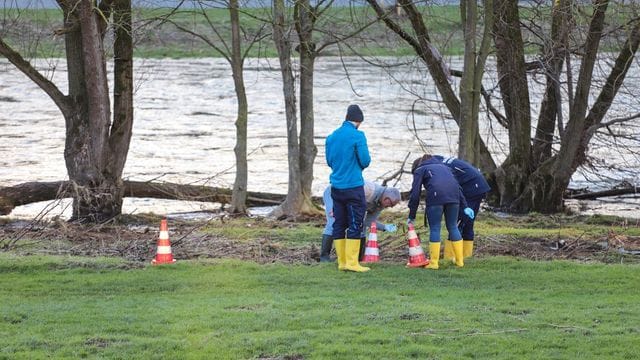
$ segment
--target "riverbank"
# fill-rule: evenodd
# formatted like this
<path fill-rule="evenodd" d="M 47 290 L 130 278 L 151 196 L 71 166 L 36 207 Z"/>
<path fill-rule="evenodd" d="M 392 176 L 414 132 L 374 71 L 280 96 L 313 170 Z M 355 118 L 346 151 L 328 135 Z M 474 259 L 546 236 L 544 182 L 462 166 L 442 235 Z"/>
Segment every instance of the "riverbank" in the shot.
<path fill-rule="evenodd" d="M 476 257 L 512 256 L 534 260 L 551 260 L 558 259 L 585 262 L 623 263 L 640 261 L 640 220 L 610 216 L 542 215 L 513 215 L 482 211 L 476 224 Z M 183 216 L 171 216 L 168 221 L 174 255 L 177 259 L 227 258 L 253 261 L 261 263 L 313 264 L 318 261 L 321 233 L 325 223 L 323 218 L 300 219 L 296 222 L 280 221 L 262 217 L 234 218 L 223 212 L 200 213 L 199 219 L 186 220 Z M 72 224 L 60 219 L 42 222 L 4 219 L 0 221 L 0 248 L 19 254 L 43 254 L 118 257 L 139 264 L 146 264 L 154 257 L 160 217 L 152 214 L 134 216 L 124 215 L 106 224 L 88 226 Z M 406 213 L 386 210 L 380 220 L 399 224 L 399 232 L 391 234 L 380 232 L 378 238 L 382 261 L 389 264 L 403 265 L 407 259 L 406 228 L 403 224 Z M 427 248 L 428 230 L 419 225 L 417 230 Z M 423 223 L 419 218 L 417 224 Z"/>
<path fill-rule="evenodd" d="M 337 271 L 335 263 L 316 263 L 322 223 L 320 218 L 294 223 L 264 219 L 216 217 L 209 221 L 189 222 L 169 218 L 169 232 L 176 264 L 151 267 L 158 235 L 158 216 L 123 217 L 105 225 L 77 226 L 60 220 L 45 224 L 0 221 L 0 314 L 0 358 L 254 358 L 259 359 L 448 358 L 573 358 L 578 354 L 582 359 L 627 358 L 635 357 L 640 312 L 637 288 L 640 274 L 637 256 L 620 251 L 640 246 L 638 223 L 619 218 L 526 215 L 521 217 L 481 212 L 475 257 L 466 260 L 464 269 L 442 262 L 439 271 L 406 268 L 407 246 L 402 227 L 397 234 L 379 233 L 381 262 L 371 264 L 372 271 L 362 274 Z M 403 214 L 383 213 L 384 222 L 401 222 Z M 427 236 L 420 225 L 419 235 Z"/>

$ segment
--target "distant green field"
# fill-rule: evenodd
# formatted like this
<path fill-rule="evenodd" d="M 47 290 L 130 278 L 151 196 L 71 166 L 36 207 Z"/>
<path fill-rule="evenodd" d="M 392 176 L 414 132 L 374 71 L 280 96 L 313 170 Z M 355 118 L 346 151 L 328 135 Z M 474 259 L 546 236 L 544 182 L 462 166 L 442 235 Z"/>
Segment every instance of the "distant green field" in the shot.
<path fill-rule="evenodd" d="M 227 9 L 208 9 L 203 13 L 188 9 L 177 11 L 166 8 L 153 9 L 143 8 L 134 10 L 135 56 L 160 58 L 217 57 L 222 56 L 212 46 L 224 49 L 227 45 L 217 37 L 209 24 L 215 24 L 215 29 L 226 42 L 230 42 L 229 17 Z M 378 56 L 398 56 L 415 55 L 415 51 L 381 23 L 373 23 L 376 17 L 373 10 L 367 6 L 351 7 L 331 7 L 317 19 L 315 36 L 318 47 L 341 38 L 340 44 L 333 44 L 323 49 L 321 56 L 351 55 Z M 0 16 L 0 34 L 4 40 L 21 51 L 27 57 L 60 57 L 64 55 L 63 36 L 54 36 L 54 31 L 62 29 L 62 11 L 50 9 L 4 9 Z M 432 42 L 443 55 L 462 55 L 464 48 L 459 6 L 429 6 L 420 8 Z M 270 8 L 250 8 L 242 10 L 241 19 L 244 39 L 251 40 L 262 27 L 262 39 L 247 52 L 250 57 L 273 57 L 277 56 L 270 34 Z M 547 5 L 536 7 L 522 7 L 520 14 L 526 51 L 530 54 L 540 53 L 548 40 L 550 25 L 551 7 Z M 614 51 L 622 45 L 621 39 L 626 37 L 627 25 L 637 11 L 632 4 L 612 4 L 607 14 L 609 41 L 603 42 L 600 47 L 604 51 Z M 585 40 L 580 35 L 587 27 L 592 10 L 589 5 L 580 5 L 574 13 L 573 21 L 576 26 L 576 42 Z M 414 34 L 407 18 L 394 17 L 408 34 Z M 206 37 L 209 43 L 177 28 L 172 22 Z M 292 28 L 292 40 L 295 44 L 297 36 Z M 543 30 L 543 35 L 533 33 Z M 480 15 L 480 27 L 483 20 Z M 368 25 L 363 31 L 357 31 Z"/>
<path fill-rule="evenodd" d="M 405 268 L 402 264 L 374 264 L 372 271 L 362 274 L 338 272 L 334 264 L 302 265 L 261 265 L 233 260 L 217 261 L 179 261 L 174 265 L 154 267 L 128 263 L 117 259 L 91 259 L 75 257 L 23 257 L 0 253 L 0 359 L 66 359 L 70 358 L 113 359 L 478 359 L 631 359 L 637 356 L 640 327 L 640 268 L 636 265 L 583 264 L 559 261 L 537 262 L 511 258 L 472 259 L 461 269 L 446 265 L 437 271 Z"/>
<path fill-rule="evenodd" d="M 222 9 L 210 9 L 206 11 L 206 17 L 190 10 L 184 10 L 171 14 L 170 21 L 164 21 L 171 9 L 135 9 L 135 35 L 136 46 L 135 55 L 141 57 L 217 57 L 221 55 L 204 41 L 178 29 L 171 22 L 203 35 L 215 46 L 224 48 L 225 44 L 216 37 L 208 23 L 214 24 L 223 39 L 230 39 L 229 20 L 228 10 Z M 332 45 L 324 48 L 322 55 L 352 55 L 401 56 L 415 54 L 414 50 L 408 46 L 382 24 L 375 23 L 356 35 L 351 37 L 356 30 L 373 21 L 375 14 L 370 7 L 334 7 L 325 12 L 317 21 L 316 41 L 318 46 L 341 39 L 348 38 L 339 45 Z M 7 10 L 1 16 L 6 19 L 2 35 L 5 40 L 13 46 L 27 52 L 28 57 L 56 57 L 63 56 L 63 36 L 53 36 L 54 31 L 62 28 L 62 12 L 57 10 L 30 10 Z M 459 10 L 456 6 L 435 6 L 423 9 L 432 39 L 444 53 L 461 54 L 463 49 Z M 246 9 L 240 16 L 245 37 L 250 40 L 262 27 L 265 37 L 248 52 L 250 57 L 273 57 L 277 55 L 270 35 L 271 27 L 266 21 L 271 17 L 270 9 L 254 9 Z M 294 31 L 291 37 L 296 41 L 296 36 Z M 407 28 L 407 20 L 402 20 Z"/>

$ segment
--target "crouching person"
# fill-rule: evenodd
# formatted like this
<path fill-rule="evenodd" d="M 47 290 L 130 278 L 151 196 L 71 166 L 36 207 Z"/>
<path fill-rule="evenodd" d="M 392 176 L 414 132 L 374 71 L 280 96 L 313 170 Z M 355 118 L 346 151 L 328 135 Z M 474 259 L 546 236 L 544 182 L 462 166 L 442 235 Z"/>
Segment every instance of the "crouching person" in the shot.
<path fill-rule="evenodd" d="M 400 200 L 400 191 L 396 188 L 383 186 L 369 181 L 365 181 L 364 186 L 364 191 L 366 203 L 366 214 L 363 226 L 364 231 L 375 221 L 377 229 L 387 232 L 395 232 L 398 227 L 394 224 L 384 224 L 377 221 L 382 210 L 397 205 Z M 320 255 L 320 262 L 329 262 L 333 261 L 330 257 L 333 241 L 333 227 L 335 220 L 333 212 L 333 201 L 331 197 L 331 186 L 328 186 L 323 193 L 323 201 L 325 206 L 326 224 L 322 236 L 322 241 Z M 366 245 L 366 239 L 364 233 L 360 237 L 359 261 L 362 261 Z"/>

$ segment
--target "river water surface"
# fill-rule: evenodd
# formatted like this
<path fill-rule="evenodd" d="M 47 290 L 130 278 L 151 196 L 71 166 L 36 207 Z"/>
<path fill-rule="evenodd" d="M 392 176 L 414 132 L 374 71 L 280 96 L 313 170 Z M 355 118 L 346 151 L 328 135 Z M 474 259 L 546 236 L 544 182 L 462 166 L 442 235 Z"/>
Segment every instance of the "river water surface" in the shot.
<path fill-rule="evenodd" d="M 133 136 L 124 175 L 129 180 L 147 181 L 151 180 L 225 187 L 231 188 L 234 180 L 234 160 L 236 100 L 229 65 L 222 59 L 181 59 L 135 60 L 135 116 Z M 319 196 L 328 183 L 329 169 L 324 161 L 324 138 L 343 121 L 347 105 L 357 102 L 366 116 L 361 128 L 366 133 L 373 162 L 364 173 L 366 179 L 380 181 L 401 168 L 404 158 L 410 153 L 408 163 L 424 152 L 455 156 L 457 144 L 456 124 L 442 115 L 444 107 L 420 63 L 408 63 L 390 70 L 376 67 L 356 59 L 321 58 L 317 61 L 315 83 L 315 132 L 318 155 L 315 162 L 313 192 Z M 65 130 L 63 117 L 50 99 L 28 79 L 4 59 L 0 59 L 0 187 L 32 181 L 55 181 L 67 179 L 63 156 Z M 281 79 L 276 60 L 263 59 L 247 61 L 245 75 L 249 108 L 249 190 L 285 194 L 287 189 L 287 145 Z M 161 214 L 198 211 L 216 208 L 215 204 L 143 199 L 125 199 L 124 213 L 155 212 Z M 11 214 L 15 217 L 33 217 L 45 209 L 49 215 L 69 216 L 68 201 L 52 203 L 41 203 L 18 207 Z M 37 67 L 66 93 L 66 66 L 64 60 L 54 59 L 37 62 Z M 504 157 L 505 131 L 485 119 L 480 131 L 493 134 L 488 142 L 499 163 Z M 594 203 L 582 209 L 588 212 L 602 205 L 600 212 L 614 212 L 622 215 L 640 217 L 637 205 L 614 207 L 610 204 Z M 397 185 L 404 192 L 410 188 L 410 177 L 405 174 Z M 573 183 L 580 184 L 584 179 L 577 175 Z M 421 141 L 413 133 L 414 126 Z"/>

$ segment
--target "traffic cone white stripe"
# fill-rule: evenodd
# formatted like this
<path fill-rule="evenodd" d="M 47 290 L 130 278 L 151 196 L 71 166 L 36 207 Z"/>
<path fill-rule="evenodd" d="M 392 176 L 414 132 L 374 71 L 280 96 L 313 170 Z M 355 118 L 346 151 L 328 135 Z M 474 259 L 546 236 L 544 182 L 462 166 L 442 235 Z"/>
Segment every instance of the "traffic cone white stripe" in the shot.
<path fill-rule="evenodd" d="M 162 240 L 168 240 L 169 238 L 169 236 L 168 231 L 160 231 L 159 234 L 159 239 Z"/>
<path fill-rule="evenodd" d="M 157 249 L 157 254 L 171 254 L 172 252 L 171 246 L 158 246 Z"/>
<path fill-rule="evenodd" d="M 417 256 L 423 253 L 423 251 L 421 247 L 413 247 L 409 248 L 409 255 L 412 256 Z"/>
<path fill-rule="evenodd" d="M 373 255 L 378 256 L 379 254 L 379 250 L 376 248 L 371 248 L 369 247 L 365 249 L 365 255 Z"/>

